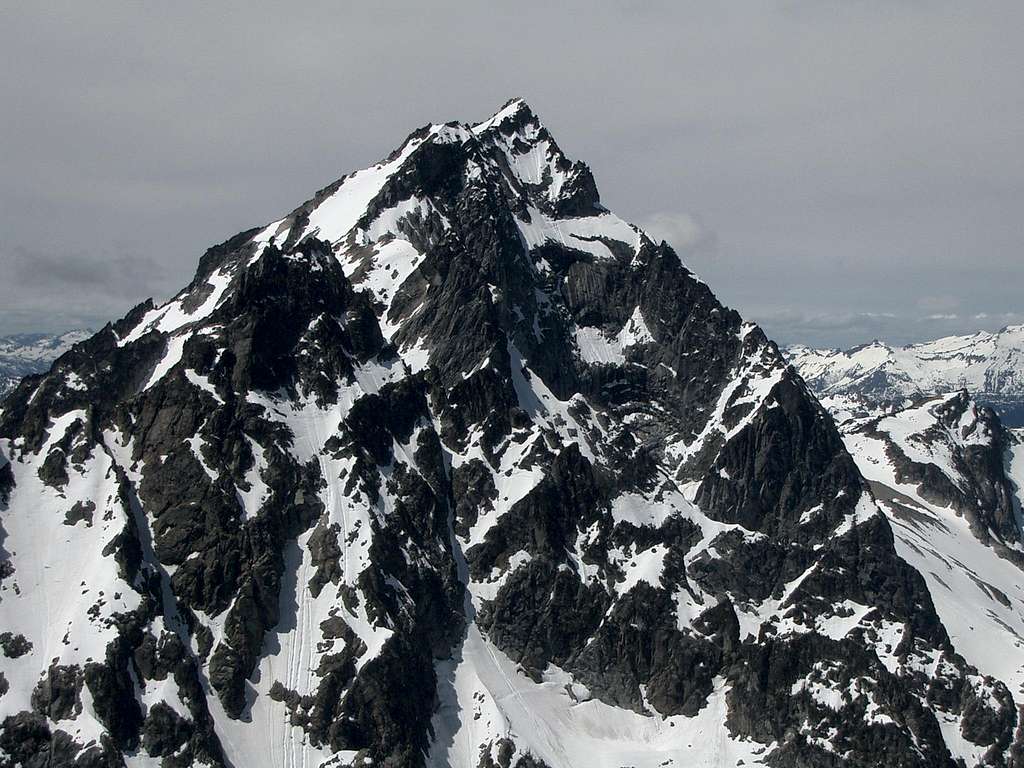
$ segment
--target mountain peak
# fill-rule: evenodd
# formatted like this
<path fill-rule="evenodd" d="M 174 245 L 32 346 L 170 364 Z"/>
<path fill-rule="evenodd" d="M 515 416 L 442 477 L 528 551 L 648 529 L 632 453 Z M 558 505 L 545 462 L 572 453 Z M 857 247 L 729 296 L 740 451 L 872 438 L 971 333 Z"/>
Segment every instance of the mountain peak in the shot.
<path fill-rule="evenodd" d="M 471 130 L 482 144 L 498 150 L 503 154 L 505 163 L 534 204 L 542 211 L 560 216 L 591 215 L 601 210 L 596 183 L 588 166 L 583 162 L 571 160 L 563 151 L 532 109 L 522 98 L 513 98 L 488 120 L 472 126 Z"/>
<path fill-rule="evenodd" d="M 606 754 L 608 764 L 817 765 L 945 767 L 992 744 L 1002 762 L 1013 738 L 1015 703 L 1003 684 L 980 680 L 953 651 L 921 576 L 899 557 L 887 522 L 831 420 L 762 332 L 722 304 L 672 253 L 600 205 L 587 165 L 567 158 L 524 101 L 514 100 L 483 124 L 427 126 L 379 164 L 346 175 L 279 220 L 208 250 L 192 283 L 163 306 L 144 305 L 63 355 L 46 374 L 25 381 L 5 400 L 0 422 L 0 749 L 12 764 L 119 765 L 143 753 L 173 765 L 579 768 Z"/>
<path fill-rule="evenodd" d="M 479 133 L 489 128 L 508 123 L 524 124 L 535 121 L 539 126 L 539 118 L 526 101 L 520 97 L 513 97 L 506 102 L 493 114 L 486 120 L 471 126 L 474 132 Z"/>

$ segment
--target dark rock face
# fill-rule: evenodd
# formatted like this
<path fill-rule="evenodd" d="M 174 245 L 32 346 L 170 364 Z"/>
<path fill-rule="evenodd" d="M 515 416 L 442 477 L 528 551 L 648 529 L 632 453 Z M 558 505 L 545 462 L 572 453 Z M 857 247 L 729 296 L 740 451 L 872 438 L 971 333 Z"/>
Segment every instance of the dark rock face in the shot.
<path fill-rule="evenodd" d="M 32 704 L 35 711 L 54 721 L 72 719 L 80 713 L 82 708 L 80 694 L 83 682 L 82 670 L 75 666 L 60 666 L 53 664 L 49 669 L 46 677 L 38 683 L 32 694 Z"/>
<path fill-rule="evenodd" d="M 1022 541 L 1021 531 L 1014 513 L 1014 491 L 1005 472 L 1004 458 L 1009 437 L 992 409 L 975 407 L 967 393 L 963 391 L 948 399 L 934 410 L 938 423 L 929 429 L 929 436 L 939 440 L 943 429 L 958 435 L 965 442 L 955 458 L 957 468 L 967 480 L 966 488 L 952 488 L 938 479 L 933 486 L 925 481 L 926 470 L 922 470 L 920 464 L 907 467 L 906 472 L 911 482 L 916 475 L 929 486 L 926 492 L 950 502 L 972 518 L 972 525 L 979 534 L 990 531 L 999 539 L 1005 542 Z"/>
<path fill-rule="evenodd" d="M 0 747 L 3 751 L 4 765 L 38 768 L 49 766 L 72 766 L 80 763 L 74 759 L 80 748 L 67 733 L 60 731 L 52 732 L 44 716 L 27 712 L 23 712 L 6 718 L 0 731 Z M 90 764 L 83 761 L 82 765 Z"/>
<path fill-rule="evenodd" d="M 706 744 L 721 745 L 715 764 L 953 766 L 968 744 L 1005 766 L 1016 748 L 1017 706 L 1004 684 L 978 675 L 956 652 L 920 575 L 896 555 L 892 532 L 829 417 L 759 329 L 720 304 L 671 251 L 603 209 L 589 168 L 567 158 L 527 105 L 514 100 L 485 124 L 424 127 L 382 164 L 340 180 L 279 221 L 208 250 L 191 285 L 163 307 L 145 303 L 60 358 L 48 374 L 22 383 L 0 411 L 0 613 L 10 620 L 2 669 L 38 674 L 34 690 L 4 693 L 3 750 L 25 764 L 119 764 L 125 755 L 144 754 L 168 766 L 253 764 L 535 766 L 585 765 L 588 751 L 631 745 L 630 764 L 658 766 L 667 754 L 704 761 Z M 39 556 L 87 569 L 76 605 L 58 604 L 47 628 L 26 619 L 20 608 L 69 583 L 32 577 Z M 58 725 L 87 720 L 105 736 L 83 751 Z M 60 662 L 42 669 L 32 650 L 51 647 L 62 637 Z M 1006 524 L 998 488 L 977 486 L 994 504 L 988 523 Z M 564 727 L 579 707 L 606 727 Z M 31 540 L 50 536 L 53 553 L 32 552 Z M 980 478 L 988 455 L 971 458 Z"/>
<path fill-rule="evenodd" d="M 0 649 L 6 657 L 14 659 L 21 657 L 32 649 L 32 644 L 21 634 L 15 635 L 9 632 L 0 633 Z"/>

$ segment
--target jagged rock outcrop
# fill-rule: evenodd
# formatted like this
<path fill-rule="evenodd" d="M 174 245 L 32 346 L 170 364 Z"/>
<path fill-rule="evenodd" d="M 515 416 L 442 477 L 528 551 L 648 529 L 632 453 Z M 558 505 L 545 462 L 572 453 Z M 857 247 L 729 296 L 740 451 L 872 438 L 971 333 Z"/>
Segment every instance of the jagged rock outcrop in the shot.
<path fill-rule="evenodd" d="M 616 765 L 1012 765 L 1019 720 L 1013 690 L 963 657 L 936 610 L 925 577 L 902 557 L 893 529 L 827 413 L 762 332 L 719 303 L 672 251 L 602 207 L 588 167 L 568 159 L 526 104 L 515 99 L 483 124 L 427 125 L 380 164 L 338 180 L 276 223 L 242 233 L 205 253 L 193 283 L 164 306 L 145 303 L 58 359 L 48 374 L 21 383 L 0 412 L 0 624 L 27 642 L 27 652 L 0 660 L 8 689 L 0 698 L 0 763 L 129 764 L 145 756 L 169 765 L 579 766 L 600 754 Z"/>

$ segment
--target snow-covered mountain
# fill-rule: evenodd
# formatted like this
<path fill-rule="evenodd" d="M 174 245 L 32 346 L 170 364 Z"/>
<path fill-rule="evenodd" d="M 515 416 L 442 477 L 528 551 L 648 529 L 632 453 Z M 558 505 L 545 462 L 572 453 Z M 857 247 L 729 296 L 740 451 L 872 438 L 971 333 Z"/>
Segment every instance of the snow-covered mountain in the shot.
<path fill-rule="evenodd" d="M 999 412 L 1005 422 L 1019 426 L 1024 425 L 1024 326 L 1008 326 L 997 332 L 980 332 L 967 336 L 956 336 L 900 347 L 877 341 L 848 350 L 818 349 L 797 345 L 787 348 L 786 356 L 796 366 L 807 383 L 822 396 L 858 395 L 877 401 L 897 401 L 923 394 L 949 393 L 964 389 Z"/>
<path fill-rule="evenodd" d="M 992 410 L 976 404 L 964 390 L 954 394 L 915 398 L 911 403 L 889 408 L 874 408 L 841 396 L 822 400 L 834 414 L 847 446 L 891 522 L 900 555 L 924 575 L 939 614 L 955 646 L 969 658 L 976 659 L 979 669 L 1002 680 L 1015 692 L 1024 691 L 1024 589 L 1021 584 L 1024 550 L 1020 540 L 1024 519 L 1021 508 L 1024 491 L 1024 433 L 1006 429 Z"/>
<path fill-rule="evenodd" d="M 528 105 L 515 99 L 484 123 L 426 125 L 381 163 L 337 180 L 280 220 L 240 234 L 204 253 L 194 280 L 166 305 L 144 304 L 62 356 L 45 376 L 22 382 L 0 411 L 0 765 L 431 766 L 477 767 L 1011 765 L 1020 762 L 1018 667 L 963 635 L 965 625 L 999 633 L 1003 650 L 1019 635 L 1019 594 L 996 569 L 1021 543 L 1001 512 L 979 511 L 970 541 L 993 529 L 957 573 L 996 587 L 969 602 L 946 598 L 896 527 L 897 511 L 859 471 L 832 419 L 760 329 L 721 304 L 672 251 L 602 207 L 588 166 L 568 159 Z"/>
<path fill-rule="evenodd" d="M 91 331 L 74 330 L 61 334 L 20 334 L 0 337 L 0 399 L 15 386 L 25 376 L 46 371 L 54 360 L 69 349 L 74 344 L 84 340 L 91 335 Z"/>

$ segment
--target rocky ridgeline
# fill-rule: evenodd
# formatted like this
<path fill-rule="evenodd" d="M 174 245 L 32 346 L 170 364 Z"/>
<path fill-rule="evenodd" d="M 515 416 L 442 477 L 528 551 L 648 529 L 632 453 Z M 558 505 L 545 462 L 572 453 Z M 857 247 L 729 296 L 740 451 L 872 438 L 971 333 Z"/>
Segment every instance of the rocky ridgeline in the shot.
<path fill-rule="evenodd" d="M 527 105 L 517 99 L 484 123 L 425 126 L 380 164 L 340 179 L 278 222 L 242 233 L 204 254 L 194 281 L 166 305 L 144 304 L 58 359 L 47 374 L 26 380 L 4 401 L 0 421 L 0 765 L 321 765 L 584 766 L 601 754 L 609 765 L 941 766 L 1021 764 L 1016 690 L 953 641 L 924 575 L 903 556 L 900 539 L 828 414 L 761 331 L 722 305 L 671 251 L 601 207 L 590 169 L 567 158 Z M 1000 501 L 976 517 L 1009 549 L 1020 546 Z"/>

